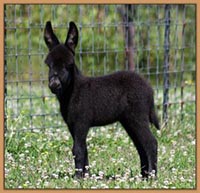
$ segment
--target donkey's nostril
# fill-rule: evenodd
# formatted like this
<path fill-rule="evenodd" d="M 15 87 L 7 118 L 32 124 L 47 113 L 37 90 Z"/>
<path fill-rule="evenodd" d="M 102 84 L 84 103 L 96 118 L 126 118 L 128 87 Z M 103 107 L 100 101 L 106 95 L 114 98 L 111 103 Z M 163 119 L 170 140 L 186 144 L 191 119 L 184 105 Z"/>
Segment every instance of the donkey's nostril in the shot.
<path fill-rule="evenodd" d="M 49 83 L 49 87 L 51 90 L 53 94 L 54 92 L 54 94 L 58 92 L 59 89 L 61 89 L 61 84 L 59 80 L 54 78 L 52 78 Z"/>

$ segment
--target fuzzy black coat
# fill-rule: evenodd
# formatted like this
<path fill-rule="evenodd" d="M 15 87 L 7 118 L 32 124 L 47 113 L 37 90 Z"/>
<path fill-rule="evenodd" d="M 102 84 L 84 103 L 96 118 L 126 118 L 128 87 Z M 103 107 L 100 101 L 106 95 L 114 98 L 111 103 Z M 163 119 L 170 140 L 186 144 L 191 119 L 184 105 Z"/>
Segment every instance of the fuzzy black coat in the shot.
<path fill-rule="evenodd" d="M 51 90 L 57 97 L 60 103 L 60 111 L 66 123 L 73 138 L 74 143 L 73 148 L 73 154 L 75 158 L 76 176 L 79 177 L 84 177 L 84 174 L 88 172 L 88 164 L 89 166 L 86 143 L 86 139 L 89 128 L 95 126 L 100 126 L 112 123 L 118 121 L 121 123 L 133 141 L 139 153 L 141 164 L 141 173 L 143 177 L 148 177 L 151 172 L 157 173 L 157 141 L 149 129 L 149 123 L 153 123 L 158 130 L 159 128 L 158 119 L 155 112 L 154 107 L 153 91 L 150 85 L 140 76 L 134 72 L 126 71 L 117 72 L 109 75 L 97 77 L 87 77 L 81 74 L 76 65 L 74 60 L 75 48 L 78 42 L 78 30 L 75 24 L 71 22 L 67 37 L 64 44 L 60 44 L 52 29 L 50 22 L 47 22 L 45 29 L 44 36 L 45 41 L 49 49 L 49 53 L 45 61 L 49 68 L 49 87 Z"/>

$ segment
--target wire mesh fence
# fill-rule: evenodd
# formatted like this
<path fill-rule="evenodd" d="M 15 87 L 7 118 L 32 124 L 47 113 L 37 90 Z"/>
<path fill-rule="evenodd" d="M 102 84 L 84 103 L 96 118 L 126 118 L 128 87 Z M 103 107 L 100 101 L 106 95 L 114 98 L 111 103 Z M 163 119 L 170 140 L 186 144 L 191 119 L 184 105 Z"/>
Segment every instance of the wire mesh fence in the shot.
<path fill-rule="evenodd" d="M 196 5 L 190 5 L 90 5 L 36 5 L 7 4 L 4 8 L 5 25 L 5 121 L 7 130 L 15 129 L 20 130 L 30 129 L 36 131 L 40 131 L 47 128 L 59 128 L 65 126 L 59 113 L 59 106 L 55 96 L 51 94 L 48 88 L 48 70 L 44 62 L 45 57 L 48 51 L 43 40 L 43 32 L 46 21 L 51 20 L 56 34 L 63 41 L 65 40 L 69 21 L 75 21 L 79 29 L 79 43 L 76 50 L 76 63 L 79 68 L 85 75 L 92 76 L 96 76 L 108 74 L 120 70 L 134 70 L 143 76 L 150 82 L 154 89 L 156 106 L 160 119 L 169 121 L 174 119 L 174 117 L 195 116 L 195 96 L 196 62 L 196 48 L 195 44 L 196 40 Z"/>

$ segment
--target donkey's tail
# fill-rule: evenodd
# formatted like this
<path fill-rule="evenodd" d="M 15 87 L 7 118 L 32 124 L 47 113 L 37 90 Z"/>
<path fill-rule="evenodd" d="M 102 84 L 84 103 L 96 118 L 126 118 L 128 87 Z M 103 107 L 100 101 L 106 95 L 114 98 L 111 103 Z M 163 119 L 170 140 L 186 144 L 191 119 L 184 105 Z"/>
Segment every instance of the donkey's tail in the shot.
<path fill-rule="evenodd" d="M 150 116 L 149 114 L 150 118 L 149 116 L 150 120 L 150 124 L 151 122 L 159 131 L 160 129 L 160 127 L 158 118 L 156 114 L 154 106 L 154 101 L 150 110 Z"/>

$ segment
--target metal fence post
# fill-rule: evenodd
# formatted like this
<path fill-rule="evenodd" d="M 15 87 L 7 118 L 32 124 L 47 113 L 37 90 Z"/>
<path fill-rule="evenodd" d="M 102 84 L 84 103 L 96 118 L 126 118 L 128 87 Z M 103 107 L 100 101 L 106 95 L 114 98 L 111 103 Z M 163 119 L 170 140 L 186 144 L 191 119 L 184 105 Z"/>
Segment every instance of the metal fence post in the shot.
<path fill-rule="evenodd" d="M 163 71 L 164 76 L 164 80 L 163 84 L 164 88 L 163 93 L 163 121 L 166 123 L 168 119 L 168 111 L 169 93 L 169 60 L 170 42 L 170 10 L 171 6 L 168 4 L 166 5 L 165 6 L 165 30 L 164 47 L 164 68 L 163 66 L 164 73 Z"/>
<path fill-rule="evenodd" d="M 129 69 L 127 70 L 135 71 L 134 54 L 134 35 L 135 33 L 134 24 L 133 20 L 135 15 L 136 9 L 136 5 L 131 4 L 127 4 L 124 6 L 124 10 L 122 6 L 118 8 L 118 11 L 122 18 L 123 23 L 125 24 L 124 33 L 125 48 L 126 58 L 126 64 L 125 68 Z"/>
<path fill-rule="evenodd" d="M 125 34 L 129 37 L 126 38 L 127 43 L 126 41 L 127 47 L 126 45 L 127 50 L 128 64 L 128 69 L 133 71 L 135 70 L 134 57 L 134 31 L 135 33 L 133 21 L 134 13 L 131 12 L 135 12 L 135 5 L 131 5 L 129 4 L 127 5 L 126 6 L 128 10 L 127 11 L 127 18 L 126 16 L 127 21 L 126 32 Z"/>
<path fill-rule="evenodd" d="M 6 98 L 7 94 L 7 87 L 5 86 L 7 82 L 7 62 L 6 58 L 7 54 L 5 48 L 4 51 L 4 68 L 3 66 L 4 70 L 4 134 L 6 133 L 7 129 L 7 102 Z M 4 49 L 6 46 L 6 27 L 4 29 Z M 7 18 L 6 15 L 6 7 L 4 4 L 4 18 L 5 18 Z M 4 20 L 4 26 L 6 26 L 6 24 L 5 19 Z"/>

